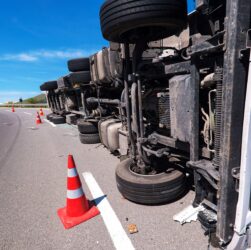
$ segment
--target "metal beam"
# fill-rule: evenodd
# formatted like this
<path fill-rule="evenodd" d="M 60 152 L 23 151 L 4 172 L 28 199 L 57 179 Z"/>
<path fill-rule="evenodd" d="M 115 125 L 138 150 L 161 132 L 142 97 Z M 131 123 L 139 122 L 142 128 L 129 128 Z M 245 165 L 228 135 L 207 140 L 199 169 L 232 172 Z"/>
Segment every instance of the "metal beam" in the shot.
<path fill-rule="evenodd" d="M 220 150 L 220 154 L 221 158 L 220 163 L 220 173 L 219 194 L 217 234 L 223 243 L 229 242 L 232 238 L 238 194 L 235 189 L 235 184 L 234 179 L 232 176 L 232 169 L 236 167 L 240 166 L 241 147 L 242 137 L 242 130 L 244 110 L 245 92 L 246 88 L 247 66 L 241 60 L 241 50 L 246 48 L 246 36 L 250 23 L 250 17 L 251 1 L 241 0 L 228 0 L 227 3 L 225 26 L 226 32 L 226 51 L 224 61 L 223 88 L 223 106 L 222 129 L 222 142 Z"/>

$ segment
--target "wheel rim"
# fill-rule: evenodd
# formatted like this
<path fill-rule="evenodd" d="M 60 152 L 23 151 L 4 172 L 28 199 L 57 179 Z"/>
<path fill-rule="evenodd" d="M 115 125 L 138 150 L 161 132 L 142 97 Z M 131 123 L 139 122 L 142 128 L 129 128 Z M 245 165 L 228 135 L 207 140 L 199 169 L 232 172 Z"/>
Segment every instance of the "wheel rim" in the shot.
<path fill-rule="evenodd" d="M 174 168 L 170 168 L 165 170 L 166 171 L 160 172 L 158 172 L 154 173 L 150 172 L 146 174 L 143 174 L 135 172 L 133 169 L 135 167 L 133 161 L 129 166 L 129 170 L 132 174 L 143 177 L 149 177 L 161 175 L 170 173 L 175 170 Z"/>

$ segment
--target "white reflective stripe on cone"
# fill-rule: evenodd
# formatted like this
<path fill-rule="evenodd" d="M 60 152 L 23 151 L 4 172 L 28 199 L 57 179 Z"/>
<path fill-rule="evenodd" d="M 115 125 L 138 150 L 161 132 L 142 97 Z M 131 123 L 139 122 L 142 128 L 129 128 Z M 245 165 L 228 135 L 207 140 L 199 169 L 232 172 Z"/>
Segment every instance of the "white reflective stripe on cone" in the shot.
<path fill-rule="evenodd" d="M 82 187 L 78 188 L 80 189 L 72 190 L 67 190 L 67 198 L 70 199 L 76 199 L 81 197 L 85 194 L 84 193 L 82 189 Z"/>
<path fill-rule="evenodd" d="M 76 168 L 70 168 L 72 169 L 68 169 L 68 177 L 74 177 L 78 176 L 78 174 Z"/>

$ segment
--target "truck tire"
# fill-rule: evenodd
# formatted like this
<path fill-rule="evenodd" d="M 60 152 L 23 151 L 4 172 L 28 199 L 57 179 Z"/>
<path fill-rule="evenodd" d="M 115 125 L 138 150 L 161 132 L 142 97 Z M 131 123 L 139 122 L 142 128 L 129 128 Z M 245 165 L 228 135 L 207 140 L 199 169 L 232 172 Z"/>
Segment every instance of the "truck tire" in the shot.
<path fill-rule="evenodd" d="M 77 125 L 77 122 L 78 118 L 76 114 L 70 114 L 66 115 L 66 123 L 70 125 Z"/>
<path fill-rule="evenodd" d="M 121 194 L 127 199 L 136 203 L 148 205 L 154 205 L 168 203 L 177 199 L 181 197 L 185 193 L 186 187 L 186 179 L 185 175 L 181 171 L 173 169 L 168 172 L 164 172 L 159 174 L 153 175 L 142 175 L 134 173 L 130 168 L 132 163 L 132 159 L 127 159 L 121 162 L 120 162 L 116 170 L 116 176 L 117 186 Z"/>
<path fill-rule="evenodd" d="M 79 137 L 82 144 L 95 144 L 100 143 L 100 138 L 98 133 L 94 134 L 87 134 L 79 133 Z"/>
<path fill-rule="evenodd" d="M 77 122 L 78 129 L 80 133 L 85 134 L 94 134 L 98 133 L 98 127 L 97 123 L 89 122 L 82 119 L 79 119 Z"/>
<path fill-rule="evenodd" d="M 52 122 L 55 124 L 62 124 L 66 123 L 66 118 L 62 116 L 56 115 L 54 116 L 52 116 L 51 121 Z"/>
<path fill-rule="evenodd" d="M 49 113 L 51 114 L 46 115 L 47 120 L 49 120 L 50 121 L 55 114 L 53 113 Z"/>
<path fill-rule="evenodd" d="M 90 69 L 90 65 L 89 58 L 79 58 L 77 59 L 73 59 L 69 60 L 67 64 L 68 64 L 68 67 L 69 71 L 73 72 L 84 71 L 89 71 Z"/>
<path fill-rule="evenodd" d="M 49 121 L 54 122 L 52 120 L 56 117 L 58 117 L 59 115 L 55 113 L 51 114 L 52 115 L 48 118 L 50 118 Z M 56 118 L 56 119 L 57 119 L 58 118 Z"/>
<path fill-rule="evenodd" d="M 40 86 L 40 90 L 43 91 L 45 91 L 54 90 L 58 88 L 57 81 L 49 81 L 47 82 L 46 82 Z"/>
<path fill-rule="evenodd" d="M 121 43 L 134 43 L 138 40 L 143 37 L 148 41 L 158 40 L 175 34 L 181 31 L 187 24 L 187 4 L 186 0 L 134 0 L 130 1 L 122 0 L 108 0 L 101 6 L 100 13 L 100 18 L 101 28 L 104 38 L 109 41 Z"/>
<path fill-rule="evenodd" d="M 71 84 L 84 83 L 88 83 L 92 80 L 91 79 L 90 71 L 82 71 L 80 72 L 74 72 L 69 75 L 69 79 L 71 83 Z"/>

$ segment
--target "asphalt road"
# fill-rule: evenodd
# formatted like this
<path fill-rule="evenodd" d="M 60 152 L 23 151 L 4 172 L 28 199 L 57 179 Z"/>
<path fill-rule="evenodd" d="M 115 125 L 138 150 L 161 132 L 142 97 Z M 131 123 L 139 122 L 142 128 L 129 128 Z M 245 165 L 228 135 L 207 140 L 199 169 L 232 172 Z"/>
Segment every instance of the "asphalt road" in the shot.
<path fill-rule="evenodd" d="M 55 249 L 90 249 L 97 250 L 102 249 L 106 250 L 115 249 L 113 242 L 101 216 L 96 217 L 70 230 L 65 230 L 56 213 L 57 209 L 65 205 L 66 194 L 67 154 L 73 154 L 79 173 L 90 171 L 105 194 L 135 249 L 141 249 L 148 250 L 152 249 L 203 250 L 207 249 L 207 239 L 204 235 L 199 223 L 193 222 L 182 226 L 178 223 L 173 221 L 172 217 L 191 203 L 194 195 L 192 191 L 175 203 L 159 206 L 148 206 L 138 205 L 123 199 L 117 189 L 114 175 L 116 164 L 120 161 L 108 152 L 102 145 L 84 145 L 79 142 L 77 128 L 67 125 L 61 125 L 54 127 L 45 122 L 40 126 L 35 125 L 35 109 L 17 109 L 15 114 L 0 108 L 0 249 L 33 249 L 42 249 L 46 250 Z M 130 236 L 127 228 L 130 223 L 136 224 L 139 232 Z M 84 180 L 81 175 L 83 187 L 87 195 L 91 200 L 91 194 Z"/>

